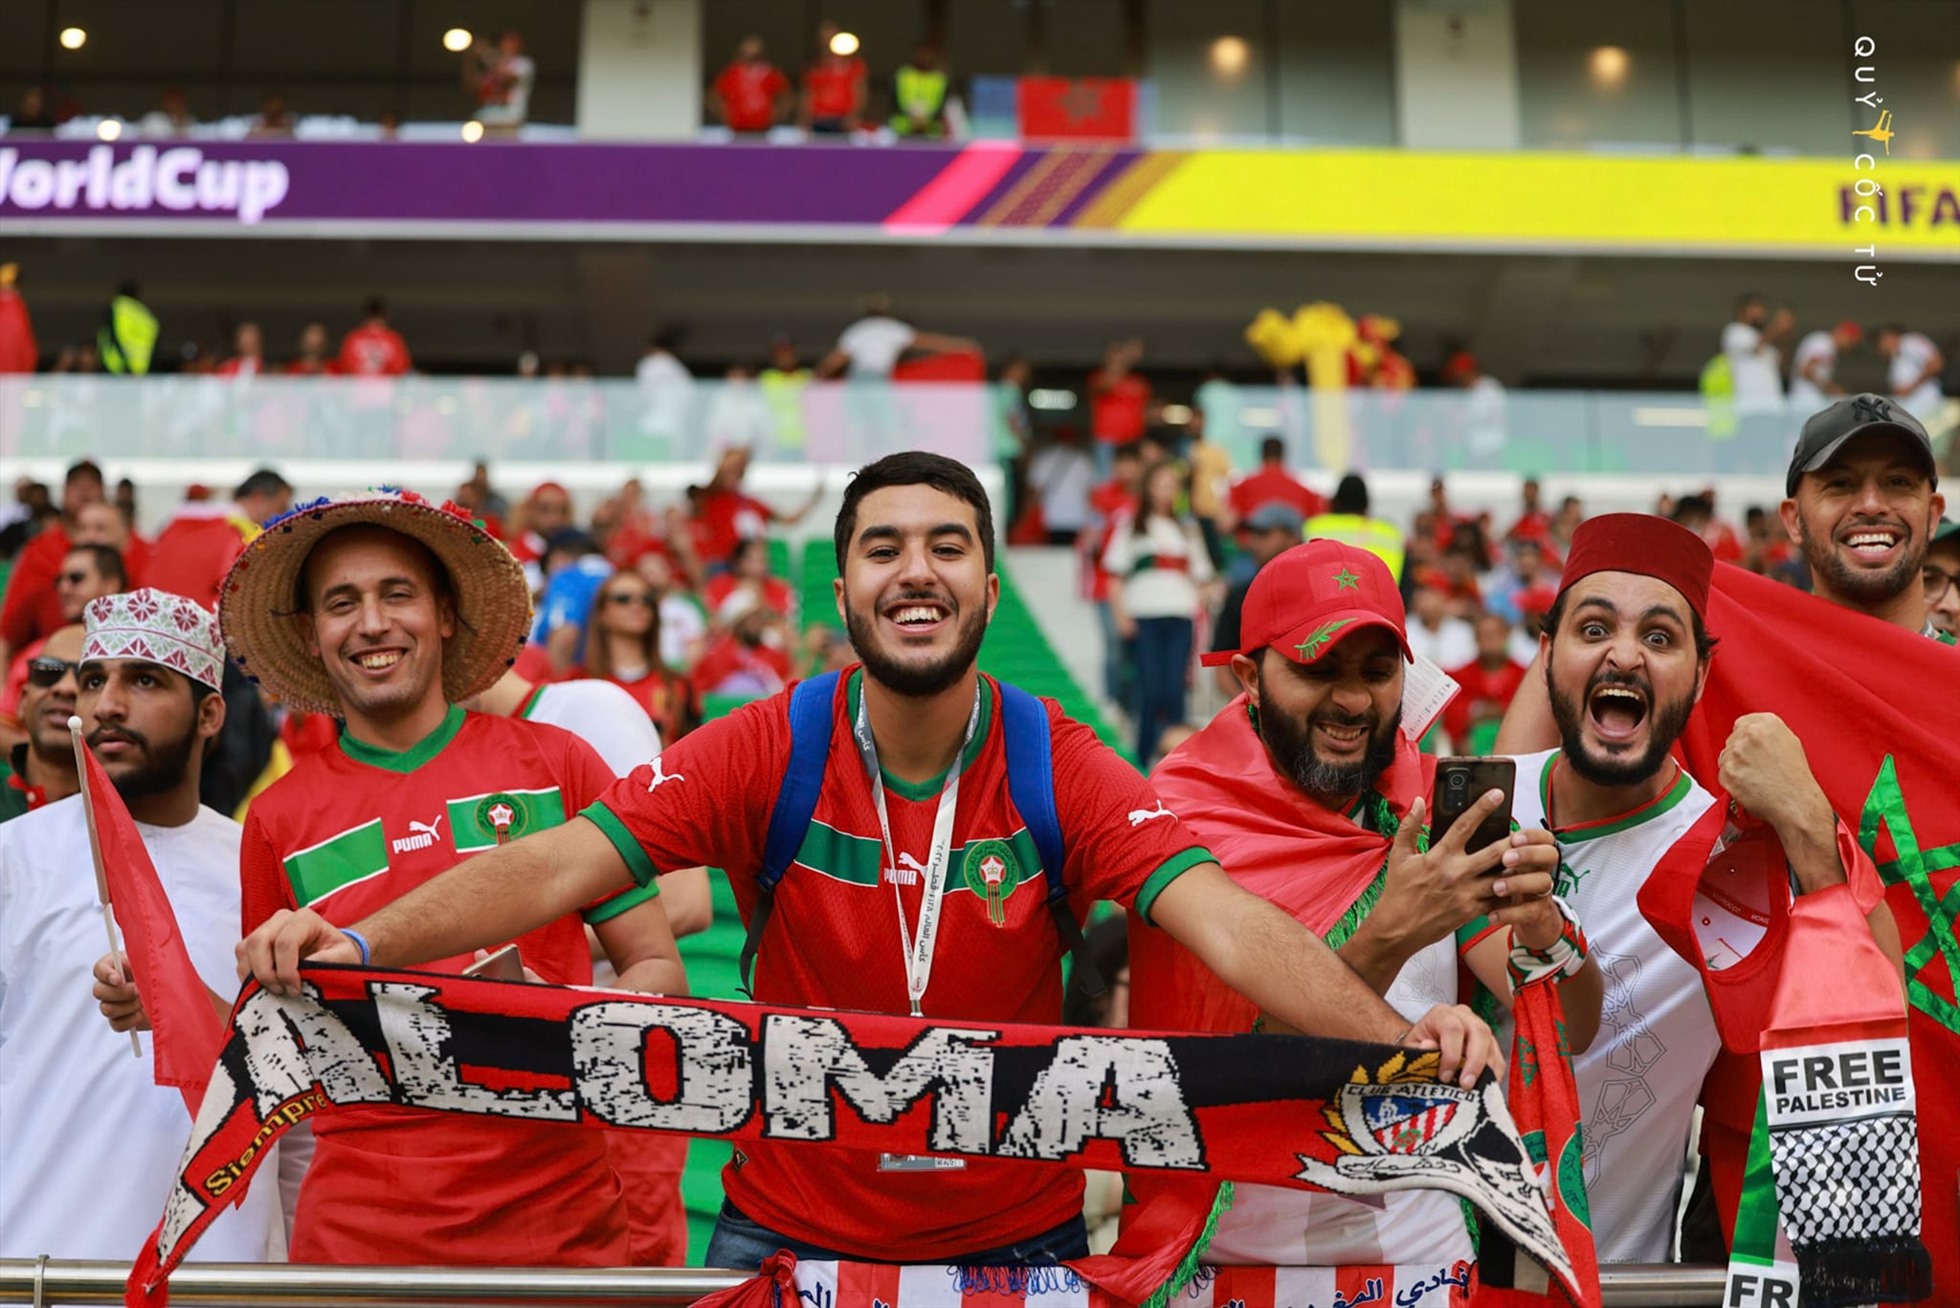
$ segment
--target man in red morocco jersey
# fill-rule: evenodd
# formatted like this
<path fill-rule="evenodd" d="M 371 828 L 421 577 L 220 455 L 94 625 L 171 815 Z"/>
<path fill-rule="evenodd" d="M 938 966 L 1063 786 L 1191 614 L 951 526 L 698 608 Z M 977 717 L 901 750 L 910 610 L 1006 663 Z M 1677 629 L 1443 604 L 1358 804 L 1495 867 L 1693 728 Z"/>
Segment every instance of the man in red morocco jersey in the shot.
<path fill-rule="evenodd" d="M 998 687 L 977 672 L 976 656 L 998 596 L 990 505 L 971 471 L 941 456 L 908 451 L 867 465 L 847 490 L 835 530 L 838 607 L 864 665 L 838 680 L 825 784 L 793 865 L 776 890 L 754 982 L 757 1000 L 982 1021 L 1055 1022 L 1060 1018 L 1062 945 L 1046 908 L 1044 875 L 1034 843 L 1008 794 Z M 790 748 L 787 695 L 777 695 L 697 730 L 630 775 L 573 823 L 484 856 L 465 875 L 445 877 L 354 925 L 377 961 L 393 964 L 454 954 L 516 934 L 577 904 L 667 871 L 706 862 L 727 868 L 744 917 L 757 912 L 756 872 Z M 1467 1009 L 1438 1006 L 1411 1026 L 1286 914 L 1234 885 L 1132 769 L 1049 701 L 1055 801 L 1067 847 L 1066 880 L 1078 915 L 1101 897 L 1120 901 L 1174 936 L 1267 1011 L 1301 1031 L 1440 1048 L 1442 1075 L 1468 1080 L 1495 1059 L 1494 1037 Z M 897 1262 L 1028 1263 L 1086 1255 L 1080 1173 L 988 1160 L 921 1160 L 756 1141 L 724 1173 L 727 1198 L 707 1262 L 750 1269 L 782 1247 L 805 1257 Z M 299 959 L 358 960 L 357 938 L 305 910 L 271 918 L 243 944 L 243 962 L 275 992 L 295 992 Z"/>
<path fill-rule="evenodd" d="M 243 554 L 225 582 L 220 618 L 228 648 L 241 669 L 289 705 L 345 719 L 337 745 L 305 759 L 251 804 L 240 854 L 245 931 L 283 910 L 302 907 L 349 924 L 476 853 L 563 822 L 610 788 L 616 776 L 586 743 L 561 729 L 459 708 L 503 674 L 529 622 L 529 599 L 519 564 L 463 513 L 404 494 L 314 503 L 272 522 Z M 292 1246 L 295 1261 L 386 1264 L 619 1265 L 629 1262 L 627 1210 L 601 1134 L 563 1125 L 358 1109 L 318 1123 L 316 1153 L 298 1202 Z M 592 923 L 627 988 L 684 994 L 685 976 L 660 905 L 637 888 L 595 896 L 511 935 L 525 967 L 553 984 L 590 984 L 592 963 L 581 920 Z M 473 961 L 468 950 L 424 957 L 432 970 L 458 972 Z"/>

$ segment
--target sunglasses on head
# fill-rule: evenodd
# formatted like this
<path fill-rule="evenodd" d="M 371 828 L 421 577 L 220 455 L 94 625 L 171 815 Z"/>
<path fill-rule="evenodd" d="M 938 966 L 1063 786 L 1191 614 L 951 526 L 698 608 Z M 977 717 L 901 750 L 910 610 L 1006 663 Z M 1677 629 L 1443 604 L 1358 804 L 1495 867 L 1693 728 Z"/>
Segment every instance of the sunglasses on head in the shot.
<path fill-rule="evenodd" d="M 79 663 L 44 656 L 31 659 L 28 664 L 28 682 L 38 689 L 51 689 L 60 683 L 65 676 L 71 673 L 78 673 Z"/>

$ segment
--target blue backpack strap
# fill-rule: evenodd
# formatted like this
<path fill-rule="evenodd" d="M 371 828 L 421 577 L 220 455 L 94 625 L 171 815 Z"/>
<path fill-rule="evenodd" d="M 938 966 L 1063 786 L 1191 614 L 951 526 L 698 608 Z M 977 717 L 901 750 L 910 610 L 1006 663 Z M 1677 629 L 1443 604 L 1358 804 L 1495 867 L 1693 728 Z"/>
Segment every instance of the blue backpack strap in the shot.
<path fill-rule="evenodd" d="M 800 682 L 791 693 L 789 708 L 791 750 L 767 829 L 762 864 L 756 875 L 761 894 L 751 918 L 738 964 L 738 976 L 742 991 L 752 999 L 751 972 L 755 955 L 772 910 L 775 889 L 797 854 L 815 812 L 825 772 L 832 732 L 834 696 L 839 674 L 834 671 Z"/>
<path fill-rule="evenodd" d="M 1106 991 L 1105 979 L 1088 950 L 1086 939 L 1070 906 L 1064 877 L 1066 848 L 1055 803 L 1050 724 L 1046 708 L 1035 696 L 1000 680 L 1003 734 L 1010 798 L 1023 819 L 1042 863 L 1047 889 L 1046 901 L 1065 951 L 1071 955 L 1089 997 L 1100 998 Z"/>

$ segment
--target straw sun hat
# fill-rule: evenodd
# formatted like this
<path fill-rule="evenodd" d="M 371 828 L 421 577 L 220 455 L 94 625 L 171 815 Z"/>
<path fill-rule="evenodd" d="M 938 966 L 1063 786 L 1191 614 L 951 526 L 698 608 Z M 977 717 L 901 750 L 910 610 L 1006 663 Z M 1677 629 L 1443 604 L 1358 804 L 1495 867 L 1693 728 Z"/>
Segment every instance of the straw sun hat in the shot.
<path fill-rule="evenodd" d="M 219 623 L 230 658 L 247 677 L 295 709 L 339 716 L 339 700 L 319 658 L 309 653 L 294 615 L 304 607 L 297 589 L 304 563 L 321 537 L 344 526 L 371 525 L 401 533 L 427 546 L 446 571 L 457 622 L 443 649 L 443 689 L 449 703 L 458 703 L 491 687 L 515 659 L 532 621 L 529 591 L 521 566 L 466 510 L 449 501 L 437 506 L 412 491 L 384 488 L 369 495 L 340 500 L 317 499 L 268 521 L 231 567 L 220 592 Z"/>

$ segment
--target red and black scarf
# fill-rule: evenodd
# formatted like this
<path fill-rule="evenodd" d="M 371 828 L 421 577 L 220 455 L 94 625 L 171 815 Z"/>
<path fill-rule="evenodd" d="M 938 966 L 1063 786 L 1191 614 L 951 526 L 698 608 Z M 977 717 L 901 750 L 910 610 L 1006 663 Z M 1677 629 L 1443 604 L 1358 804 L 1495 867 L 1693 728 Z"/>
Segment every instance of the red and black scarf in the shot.
<path fill-rule="evenodd" d="M 865 1151 L 1025 1159 L 1069 1167 L 1176 1170 L 1268 1184 L 1363 1195 L 1407 1188 L 1444 1189 L 1467 1199 L 1544 1269 L 1552 1303 L 1582 1302 L 1582 1290 L 1497 1083 L 1489 1076 L 1469 1091 L 1437 1081 L 1437 1054 L 1305 1037 L 1178 1035 L 947 1022 L 873 1014 L 804 1011 L 350 967 L 307 966 L 303 996 L 285 1000 L 249 983 L 241 994 L 160 1225 L 132 1268 L 126 1303 L 163 1304 L 168 1276 L 220 1210 L 240 1200 L 267 1148 L 292 1125 L 342 1107 L 388 1105 L 745 1140 L 786 1140 Z M 1113 1302 L 1131 1303 L 1120 1260 L 1082 1259 L 1073 1268 Z"/>

